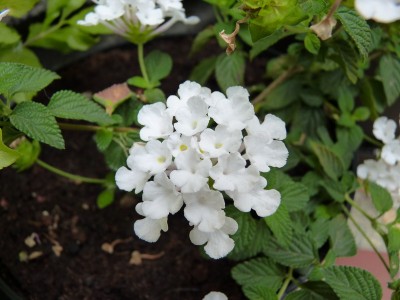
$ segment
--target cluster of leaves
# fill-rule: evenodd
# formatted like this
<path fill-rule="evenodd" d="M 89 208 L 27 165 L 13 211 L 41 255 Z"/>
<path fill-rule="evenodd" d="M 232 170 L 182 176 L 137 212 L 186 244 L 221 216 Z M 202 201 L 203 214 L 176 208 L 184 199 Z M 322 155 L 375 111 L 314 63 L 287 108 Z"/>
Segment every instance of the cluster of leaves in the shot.
<path fill-rule="evenodd" d="M 229 257 L 240 262 L 231 273 L 249 299 L 276 299 L 278 289 L 286 288 L 285 281 L 291 281 L 297 285 L 297 290 L 287 295 L 286 299 L 381 299 L 381 289 L 377 280 L 366 271 L 356 268 L 333 266 L 337 257 L 356 255 L 356 248 L 353 236 L 347 225 L 347 199 L 360 185 L 351 169 L 357 151 L 365 138 L 365 133 L 359 123 L 380 116 L 385 108 L 395 103 L 400 95 L 400 56 L 395 41 L 399 40 L 398 23 L 382 27 L 368 24 L 349 6 L 340 6 L 334 15 L 338 22 L 332 37 L 324 42 L 310 29 L 310 25 L 319 22 L 328 12 L 330 5 L 328 1 L 320 0 L 279 1 L 279 7 L 274 0 L 258 1 L 241 1 L 245 12 L 240 13 L 238 4 L 234 1 L 208 1 L 218 9 L 217 23 L 198 33 L 192 48 L 192 55 L 200 50 L 223 29 L 227 32 L 233 32 L 235 21 L 243 19 L 245 14 L 250 18 L 248 26 L 242 26 L 236 38 L 237 49 L 230 57 L 223 54 L 206 58 L 193 70 L 191 79 L 203 84 L 214 75 L 217 83 L 223 89 L 229 86 L 244 84 L 244 72 L 249 60 L 272 55 L 268 51 L 271 46 L 286 47 L 287 51 L 267 60 L 264 77 L 278 83 L 257 101 L 256 109 L 261 114 L 272 113 L 282 118 L 289 126 L 288 146 L 290 153 L 286 171 L 297 176 L 291 177 L 275 170 L 267 174 L 268 188 L 275 188 L 282 193 L 282 204 L 275 214 L 260 221 L 231 207 L 228 211 L 239 224 L 239 231 L 233 236 L 237 245 Z M 399 270 L 398 224 L 400 213 L 397 219 L 383 227 L 376 219 L 371 220 L 385 241 L 390 259 L 389 268 L 390 275 L 394 280 Z M 363 188 L 370 189 L 371 197 L 380 216 L 393 207 L 390 194 L 384 189 L 375 184 L 365 182 Z M 398 283 L 394 282 L 391 287 L 398 292 Z"/>
<path fill-rule="evenodd" d="M 40 22 L 29 24 L 28 32 L 19 32 L 13 26 L 4 23 L 0 23 L 0 35 L 5 38 L 0 39 L 0 61 L 7 62 L 16 62 L 34 66 L 42 66 L 35 52 L 30 48 L 42 48 L 56 50 L 65 53 L 73 51 L 83 51 L 87 50 L 100 40 L 93 35 L 98 34 L 104 34 L 110 31 L 103 26 L 87 27 L 78 25 L 77 21 L 81 19 L 86 15 L 90 8 L 84 8 L 86 0 L 58 0 L 56 1 L 45 1 L 45 14 L 43 18 Z M 40 0 L 11 0 L 9 1 L 2 1 L 0 5 L 0 10 L 8 8 L 11 16 L 18 18 L 22 17 L 32 9 Z M 21 24 L 25 21 L 21 20 Z"/>

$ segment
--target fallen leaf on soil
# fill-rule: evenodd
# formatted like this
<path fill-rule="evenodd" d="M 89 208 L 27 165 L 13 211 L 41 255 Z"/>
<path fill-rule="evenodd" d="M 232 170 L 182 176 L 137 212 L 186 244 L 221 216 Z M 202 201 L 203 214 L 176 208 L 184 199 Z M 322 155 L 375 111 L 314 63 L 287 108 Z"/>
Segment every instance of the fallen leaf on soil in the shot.
<path fill-rule="evenodd" d="M 155 260 L 163 256 L 165 252 L 161 252 L 157 254 L 152 254 L 140 253 L 140 252 L 136 250 L 132 252 L 131 257 L 129 263 L 131 265 L 141 265 L 144 259 L 145 260 Z"/>
<path fill-rule="evenodd" d="M 63 250 L 63 247 L 57 242 L 58 243 L 52 246 L 52 250 L 57 257 L 61 257 L 60 256 Z"/>

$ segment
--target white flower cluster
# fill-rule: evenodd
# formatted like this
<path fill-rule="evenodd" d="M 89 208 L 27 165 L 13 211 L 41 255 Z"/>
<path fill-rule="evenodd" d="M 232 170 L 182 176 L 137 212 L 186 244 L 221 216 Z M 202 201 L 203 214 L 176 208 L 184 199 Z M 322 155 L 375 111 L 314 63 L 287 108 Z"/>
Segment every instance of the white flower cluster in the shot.
<path fill-rule="evenodd" d="M 138 122 L 144 126 L 140 132 L 140 138 L 148 143 L 136 143 L 131 147 L 127 161 L 128 168 L 122 166 L 116 173 L 116 183 L 121 190 L 143 192 L 143 201 L 136 206 L 136 211 L 145 218 L 135 222 L 134 227 L 135 232 L 140 238 L 150 242 L 158 241 L 161 231 L 168 231 L 167 218 L 169 214 L 176 214 L 185 203 L 184 215 L 189 222 L 194 227 L 190 233 L 190 240 L 197 245 L 206 244 L 205 251 L 211 258 L 220 258 L 227 255 L 234 247 L 234 241 L 228 236 L 235 233 L 238 228 L 236 221 L 224 214 L 225 203 L 222 191 L 232 198 L 235 206 L 243 212 L 249 212 L 252 208 L 261 218 L 274 214 L 280 203 L 280 193 L 275 190 L 265 190 L 267 182 L 259 173 L 269 171 L 271 167 L 281 167 L 285 165 L 289 152 L 282 141 L 286 136 L 285 122 L 270 113 L 261 124 L 255 114 L 247 90 L 239 86 L 227 88 L 227 97 L 219 92 L 213 92 L 194 82 L 187 81 L 180 85 L 177 96 L 169 96 L 166 104 L 160 102 L 144 106 L 138 113 Z M 207 127 L 213 124 L 213 129 Z"/>
<path fill-rule="evenodd" d="M 175 23 L 180 21 L 189 24 L 195 24 L 199 22 L 198 17 L 193 16 L 187 18 L 181 0 L 92 0 L 96 5 L 93 12 L 87 14 L 84 20 L 77 21 L 79 25 L 92 26 L 99 24 L 103 24 L 114 32 L 129 39 L 138 32 L 148 32 L 152 36 L 159 34 L 167 30 Z M 170 20 L 166 21 L 167 17 Z"/>
<path fill-rule="evenodd" d="M 380 158 L 377 160 L 369 159 L 357 167 L 357 172 L 358 177 L 370 180 L 389 190 L 393 195 L 400 195 L 400 139 L 395 137 L 395 132 L 397 127 L 396 122 L 385 117 L 380 117 L 374 122 L 373 129 L 373 133 L 376 138 L 382 141 L 384 145 L 380 152 Z"/>
<path fill-rule="evenodd" d="M 355 7 L 358 12 L 366 19 L 372 19 L 378 22 L 387 23 L 393 22 L 400 19 L 400 2 L 397 0 L 355 0 Z"/>

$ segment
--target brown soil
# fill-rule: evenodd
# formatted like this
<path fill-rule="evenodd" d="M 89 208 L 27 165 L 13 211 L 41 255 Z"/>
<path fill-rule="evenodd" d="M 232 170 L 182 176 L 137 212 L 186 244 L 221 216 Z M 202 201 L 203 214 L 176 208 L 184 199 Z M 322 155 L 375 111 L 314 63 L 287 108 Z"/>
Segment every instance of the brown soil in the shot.
<path fill-rule="evenodd" d="M 169 231 L 163 234 L 159 241 L 153 244 L 142 241 L 133 234 L 132 223 L 139 217 L 133 209 L 138 200 L 134 196 L 118 192 L 115 203 L 104 209 L 96 208 L 96 198 L 101 189 L 98 185 L 78 184 L 52 174 L 38 166 L 34 167 L 20 174 L 9 168 L 0 172 L 0 277 L 27 299 L 97 299 L 117 300 L 130 299 L 200 299 L 210 291 L 217 290 L 226 293 L 231 300 L 244 298 L 239 288 L 230 277 L 230 269 L 233 264 L 227 260 L 210 260 L 201 254 L 200 248 L 192 245 L 188 237 L 190 226 L 181 214 L 169 218 Z M 96 92 L 113 84 L 125 81 L 128 77 L 139 74 L 134 47 L 125 47 L 98 54 L 83 60 L 59 72 L 63 79 L 46 90 L 47 95 L 60 88 L 71 89 L 78 92 L 92 91 Z M 104 177 L 108 172 L 101 154 L 97 151 L 90 133 L 64 132 L 67 151 L 59 151 L 44 146 L 41 157 L 44 161 L 70 172 L 91 177 Z M 175 94 L 179 83 L 185 81 L 194 62 L 187 58 L 190 43 L 177 38 L 158 41 L 145 49 L 157 48 L 167 52 L 175 57 L 173 74 L 162 84 L 166 94 Z M 159 258 L 145 261 L 140 265 L 129 265 L 130 255 L 133 250 L 146 254 L 161 254 Z M 101 249 L 102 244 L 122 238 L 123 243 L 117 245 L 113 254 L 108 254 Z M 23 252 L 30 254 L 37 251 L 42 252 L 41 256 L 28 262 L 20 262 L 19 255 Z M 39 244 L 29 249 L 23 240 L 33 233 L 37 233 Z M 51 248 L 58 243 L 63 249 L 58 258 Z"/>

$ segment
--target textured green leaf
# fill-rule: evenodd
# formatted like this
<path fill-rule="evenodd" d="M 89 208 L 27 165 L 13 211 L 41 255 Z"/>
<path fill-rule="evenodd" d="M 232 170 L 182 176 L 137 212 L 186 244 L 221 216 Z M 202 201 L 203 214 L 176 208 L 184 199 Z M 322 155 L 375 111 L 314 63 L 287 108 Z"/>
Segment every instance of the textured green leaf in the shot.
<path fill-rule="evenodd" d="M 18 159 L 20 155 L 19 154 L 17 151 L 12 149 L 8 147 L 3 143 L 2 134 L 2 130 L 0 127 L 0 170 L 11 165 L 12 164 Z"/>
<path fill-rule="evenodd" d="M 271 289 L 275 291 L 280 287 L 282 282 L 285 275 L 284 271 L 276 264 L 270 260 L 264 257 L 265 258 L 259 258 L 253 259 L 237 265 L 233 268 L 231 272 L 234 279 L 239 285 L 245 286 L 257 286 L 261 285 L 267 288 Z"/>
<path fill-rule="evenodd" d="M 302 0 L 300 1 L 299 2 L 300 6 L 308 15 L 313 16 L 318 15 L 322 13 L 326 10 L 328 6 L 326 1 L 324 0 Z"/>
<path fill-rule="evenodd" d="M 194 81 L 200 84 L 200 85 L 204 85 L 214 72 L 217 59 L 214 55 L 201 61 L 192 71 L 189 77 L 189 80 Z"/>
<path fill-rule="evenodd" d="M 288 247 L 292 241 L 293 235 L 293 227 L 292 222 L 285 204 L 281 203 L 277 211 L 272 215 L 264 218 L 264 219 L 268 226 L 271 230 L 276 238 L 279 244 L 285 247 Z"/>
<path fill-rule="evenodd" d="M 102 151 L 106 150 L 112 141 L 113 137 L 113 132 L 109 130 L 105 129 L 100 129 L 102 130 L 98 130 L 94 136 L 94 139 L 99 150 Z"/>
<path fill-rule="evenodd" d="M 218 58 L 216 62 L 216 70 L 215 68 L 217 82 L 221 89 L 224 91 L 229 87 L 233 86 L 242 85 L 244 84 L 245 60 L 243 53 L 239 52 L 240 51 L 236 51 L 231 55 L 221 54 Z"/>
<path fill-rule="evenodd" d="M 371 30 L 367 22 L 354 10 L 348 8 L 344 6 L 340 6 L 335 15 L 342 24 L 346 32 L 348 33 L 355 43 L 361 55 L 364 59 L 367 58 L 368 54 L 373 42 L 372 37 Z"/>
<path fill-rule="evenodd" d="M 316 221 L 311 224 L 310 229 L 311 236 L 314 241 L 317 248 L 319 248 L 323 246 L 328 239 L 329 237 L 330 225 L 330 221 L 326 219 L 320 218 L 319 217 Z"/>
<path fill-rule="evenodd" d="M 308 33 L 305 38 L 304 41 L 305 48 L 311 53 L 316 55 L 317 54 L 318 54 L 321 44 L 321 42 L 319 38 L 313 33 Z"/>
<path fill-rule="evenodd" d="M 359 268 L 344 266 L 333 266 L 323 270 L 326 282 L 331 286 L 340 299 L 363 300 L 373 300 L 382 299 L 382 290 L 379 282 L 368 272 Z"/>
<path fill-rule="evenodd" d="M 334 49 L 336 50 L 336 55 L 332 56 L 332 59 L 338 63 L 345 73 L 350 82 L 354 84 L 357 82 L 359 76 L 358 63 L 359 58 L 356 52 L 350 45 L 345 42 L 341 42 L 334 45 Z"/>
<path fill-rule="evenodd" d="M 335 180 L 343 174 L 344 170 L 344 166 L 343 162 L 339 156 L 324 145 L 315 142 L 311 142 L 311 147 L 314 153 L 317 157 L 322 167 L 327 175 L 331 178 Z"/>
<path fill-rule="evenodd" d="M 268 288 L 263 285 L 250 285 L 252 286 L 247 286 L 243 287 L 243 292 L 247 298 L 247 299 L 252 300 L 277 300 L 277 296 L 274 290 Z"/>
<path fill-rule="evenodd" d="M 264 249 L 264 253 L 269 257 L 278 263 L 290 267 L 299 268 L 308 266 L 312 264 L 317 261 L 314 245 L 311 238 L 305 235 L 301 234 L 297 234 L 295 238 L 293 238 L 291 243 L 287 249 L 279 245 L 276 240 L 271 239 L 270 244 Z"/>
<path fill-rule="evenodd" d="M 339 257 L 352 256 L 356 254 L 357 250 L 354 238 L 347 224 L 346 219 L 341 215 L 339 215 L 332 220 L 331 220 L 329 228 L 329 232 L 331 248 L 338 258 Z"/>
<path fill-rule="evenodd" d="M 400 59 L 390 55 L 384 55 L 381 59 L 379 65 L 379 72 L 383 85 L 388 105 L 392 105 L 400 96 Z"/>
<path fill-rule="evenodd" d="M 397 251 L 389 252 L 389 271 L 391 278 L 395 278 L 399 273 L 400 265 L 400 254 L 398 249 Z M 397 237 L 398 239 L 398 236 Z"/>
<path fill-rule="evenodd" d="M 43 69 L 29 66 L 17 63 L 10 63 L 4 62 L 0 64 L 0 93 L 4 94 L 9 97 L 16 93 L 27 92 L 38 92 L 49 84 L 54 80 L 60 78 L 56 73 Z"/>
<path fill-rule="evenodd" d="M 383 213 L 391 209 L 393 205 L 393 200 L 391 195 L 386 189 L 379 185 L 373 182 L 369 181 L 367 185 L 367 189 L 371 197 L 373 203 L 378 212 Z"/>
<path fill-rule="evenodd" d="M 233 250 L 229 253 L 228 258 L 232 260 L 243 260 L 251 258 L 262 252 L 268 245 L 268 242 L 271 237 L 271 234 L 267 226 L 263 220 L 254 221 L 253 217 L 251 222 L 256 222 L 255 232 L 251 240 L 247 243 L 241 242 L 247 240 L 247 237 L 242 237 L 242 233 L 244 233 L 247 231 L 240 231 L 240 223 L 239 226 L 239 234 L 237 233 L 231 237 L 235 242 L 235 246 Z"/>
<path fill-rule="evenodd" d="M 24 102 L 17 105 L 10 116 L 10 120 L 13 126 L 14 126 L 29 137 L 40 142 L 44 143 L 59 149 L 64 149 L 64 141 L 59 127 L 54 117 L 44 105 L 34 102 Z"/>
<path fill-rule="evenodd" d="M 68 119 L 81 120 L 102 124 L 110 124 L 114 123 L 113 119 L 108 115 L 106 113 L 103 108 L 94 102 L 88 99 L 84 96 L 80 94 L 70 91 L 64 90 L 56 93 L 52 96 L 50 101 L 48 105 L 48 108 L 52 114 L 56 117 Z"/>
<path fill-rule="evenodd" d="M 307 187 L 301 183 L 296 182 L 292 180 L 284 181 L 279 191 L 281 194 L 282 203 L 284 203 L 288 211 L 291 212 L 302 210 L 306 205 L 310 198 Z"/>
<path fill-rule="evenodd" d="M 237 222 L 239 227 L 238 231 L 231 237 L 235 242 L 235 247 L 233 251 L 232 255 L 238 254 L 248 248 L 252 242 L 254 237 L 255 237 L 257 225 L 256 220 L 248 213 L 244 213 L 240 211 L 231 205 L 226 208 L 226 214 Z"/>
<path fill-rule="evenodd" d="M 339 299 L 334 292 L 331 287 L 322 281 L 310 281 L 301 285 L 301 290 L 289 294 L 284 300 L 339 300 Z"/>
<path fill-rule="evenodd" d="M 173 62 L 171 56 L 168 54 L 163 52 L 156 50 L 148 54 L 145 59 L 145 63 L 150 82 L 157 82 L 162 79 L 168 76 L 172 70 Z"/>

